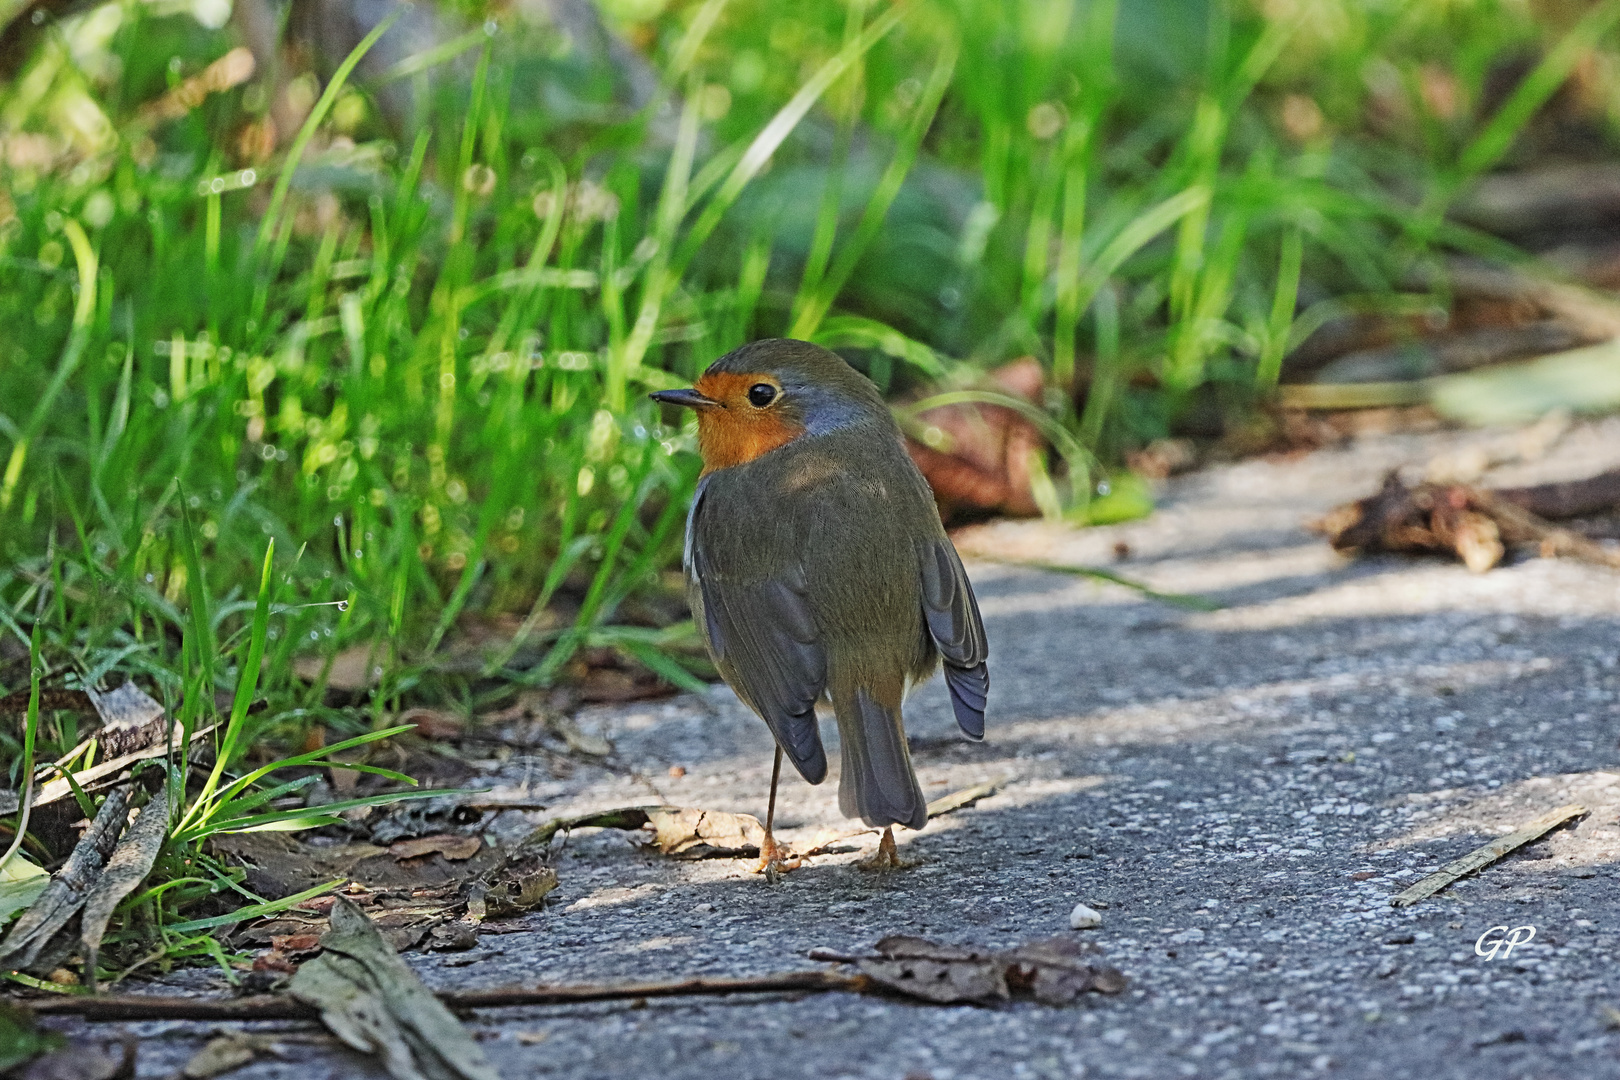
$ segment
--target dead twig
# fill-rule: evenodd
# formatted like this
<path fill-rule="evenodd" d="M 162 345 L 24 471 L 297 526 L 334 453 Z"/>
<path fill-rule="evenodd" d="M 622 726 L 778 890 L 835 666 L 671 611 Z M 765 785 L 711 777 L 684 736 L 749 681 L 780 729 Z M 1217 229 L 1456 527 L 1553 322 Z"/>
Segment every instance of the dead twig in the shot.
<path fill-rule="evenodd" d="M 870 988 L 866 977 L 821 969 L 742 978 L 710 977 L 618 983 L 593 983 L 555 986 L 509 987 L 436 994 L 440 1002 L 452 1010 L 569 1004 L 589 1002 L 688 996 L 723 996 L 735 994 L 845 991 L 860 993 Z M 235 998 L 195 998 L 140 995 L 72 995 L 27 1002 L 38 1015 L 75 1015 L 89 1022 L 303 1020 L 319 1020 L 320 1010 L 286 995 L 258 995 Z"/>
<path fill-rule="evenodd" d="M 1458 880 L 1492 864 L 1514 851 L 1538 839 L 1553 829 L 1587 812 L 1585 807 L 1577 804 L 1568 804 L 1552 811 L 1442 867 L 1439 871 L 1419 881 L 1390 900 L 1391 907 L 1404 907 L 1420 902 L 1447 888 Z"/>
<path fill-rule="evenodd" d="M 1003 776 L 994 780 L 983 783 L 945 795 L 927 804 L 927 817 L 932 818 L 943 815 L 968 806 L 995 793 L 997 789 L 1008 782 L 1009 777 Z"/>
<path fill-rule="evenodd" d="M 1620 511 L 1620 468 L 1583 479 L 1522 487 L 1493 489 L 1495 497 L 1518 506 L 1529 513 L 1545 519 L 1558 520 Z"/>
<path fill-rule="evenodd" d="M 1496 491 L 1467 485 L 1406 484 L 1392 471 L 1376 495 L 1334 509 L 1310 527 L 1324 534 L 1336 550 L 1347 552 L 1452 552 L 1474 572 L 1484 572 L 1500 562 L 1510 544 L 1537 544 L 1543 557 L 1560 556 L 1620 569 L 1620 551 L 1610 550 L 1572 530 L 1558 527 L 1528 509 L 1526 505 L 1576 507 L 1579 512 L 1589 512 L 1605 487 L 1600 485 L 1574 492 L 1525 488 Z"/>

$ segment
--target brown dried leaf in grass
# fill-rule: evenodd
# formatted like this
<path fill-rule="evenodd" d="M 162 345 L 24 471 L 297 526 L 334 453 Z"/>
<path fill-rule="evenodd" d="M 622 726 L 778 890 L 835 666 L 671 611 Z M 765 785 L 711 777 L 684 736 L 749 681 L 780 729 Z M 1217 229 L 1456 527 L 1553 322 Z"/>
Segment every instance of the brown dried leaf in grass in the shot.
<path fill-rule="evenodd" d="M 197 74 L 180 83 L 161 97 L 142 106 L 138 114 L 142 123 L 151 124 L 180 118 L 199 106 L 209 95 L 226 91 L 248 80 L 254 74 L 255 62 L 252 52 L 247 47 L 237 46 Z"/>
<path fill-rule="evenodd" d="M 1043 452 L 1043 439 L 1028 420 L 1008 408 L 985 405 L 950 405 L 924 411 L 915 418 L 925 440 L 907 439 L 907 450 L 931 486 L 945 521 L 995 512 L 1015 516 L 1034 516 L 1040 512 L 1031 487 L 1034 457 Z M 991 372 L 988 377 L 997 389 L 1038 404 L 1044 383 L 1044 371 L 1034 358 L 1024 358 Z"/>
<path fill-rule="evenodd" d="M 93 790 L 92 785 L 108 777 L 117 777 L 136 763 L 167 755 L 169 751 L 168 739 L 163 737 L 141 749 L 131 751 L 74 774 L 73 779 L 82 789 Z M 66 777 L 59 777 L 41 786 L 34 803 L 36 809 L 68 797 L 74 793 Z M 213 724 L 194 731 L 192 736 L 193 760 L 198 752 L 198 744 L 204 742 L 219 725 Z"/>
<path fill-rule="evenodd" d="M 418 707 L 407 710 L 396 718 L 396 724 L 413 724 L 416 728 L 415 734 L 419 737 L 431 741 L 451 741 L 464 734 L 466 726 L 463 716 L 444 711 Z"/>
<path fill-rule="evenodd" d="M 360 908 L 341 897 L 332 907 L 332 930 L 322 937 L 323 954 L 301 966 L 289 985 L 292 996 L 320 1009 L 323 1022 L 337 1036 L 353 1048 L 376 1055 L 395 1080 L 498 1080 L 498 1075 L 464 1027 L 401 960 Z"/>
<path fill-rule="evenodd" d="M 273 951 L 290 956 L 315 953 L 319 949 L 320 933 L 302 932 L 289 934 L 272 935 L 269 940 Z"/>
<path fill-rule="evenodd" d="M 163 846 L 169 822 L 171 779 L 148 802 L 116 847 L 86 900 L 81 920 L 80 941 L 83 950 L 85 981 L 92 993 L 96 990 L 99 946 L 113 912 L 123 899 L 147 878 Z"/>
<path fill-rule="evenodd" d="M 0 970 L 19 969 L 41 974 L 54 968 L 66 953 L 61 942 L 52 942 L 85 903 L 122 832 L 128 812 L 129 791 L 126 786 L 110 790 L 96 817 L 62 868 L 56 872 L 50 884 L 34 903 L 16 920 L 0 947 Z"/>
<path fill-rule="evenodd" d="M 331 657 L 331 666 L 326 678 L 327 688 L 351 693 L 366 689 L 377 684 L 384 670 L 373 644 L 350 646 Z M 293 658 L 292 667 L 295 675 L 306 682 L 317 683 L 327 664 L 327 657 L 307 654 Z"/>
<path fill-rule="evenodd" d="M 679 689 L 646 669 L 628 669 L 613 667 L 588 667 L 581 676 L 577 689 L 579 701 L 593 703 L 621 703 L 673 696 Z M 595 756 L 605 756 L 612 750 L 605 741 L 586 736 L 605 749 L 598 750 L 576 748 L 570 739 L 570 748 Z"/>
<path fill-rule="evenodd" d="M 127 681 L 116 689 L 103 693 L 91 691 L 86 694 L 102 722 L 102 727 L 96 736 L 102 757 L 117 757 L 164 743 L 167 732 L 167 717 L 162 705 L 143 691 L 132 681 Z"/>
<path fill-rule="evenodd" d="M 87 694 L 81 690 L 61 688 L 41 688 L 38 707 L 41 714 L 58 710 L 85 713 L 94 713 L 94 706 Z M 21 716 L 26 714 L 31 690 L 25 685 L 24 688 L 0 697 L 0 716 Z"/>

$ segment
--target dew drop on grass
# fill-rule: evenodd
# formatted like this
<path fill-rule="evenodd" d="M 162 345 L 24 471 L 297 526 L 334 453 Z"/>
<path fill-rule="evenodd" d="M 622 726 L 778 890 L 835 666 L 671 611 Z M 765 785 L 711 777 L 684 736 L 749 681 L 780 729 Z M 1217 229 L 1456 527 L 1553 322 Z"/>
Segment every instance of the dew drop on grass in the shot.
<path fill-rule="evenodd" d="M 336 603 L 337 611 L 343 612 L 348 610 L 349 604 L 347 600 L 341 600 Z"/>

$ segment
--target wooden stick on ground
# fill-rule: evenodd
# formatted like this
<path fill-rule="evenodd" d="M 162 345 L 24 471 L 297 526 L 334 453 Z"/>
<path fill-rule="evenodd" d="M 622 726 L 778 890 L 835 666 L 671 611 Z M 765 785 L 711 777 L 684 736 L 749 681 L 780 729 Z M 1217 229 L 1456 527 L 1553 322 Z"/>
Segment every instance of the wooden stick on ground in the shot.
<path fill-rule="evenodd" d="M 1553 829 L 1587 812 L 1585 807 L 1570 803 L 1552 811 L 1442 867 L 1439 871 L 1419 881 L 1390 900 L 1391 907 L 1405 907 L 1429 898 L 1462 878 L 1494 863 L 1510 853 L 1538 839 Z"/>
<path fill-rule="evenodd" d="M 1009 777 L 1003 776 L 993 780 L 945 795 L 927 804 L 927 817 L 932 818 L 953 812 L 991 795 L 999 788 L 1008 782 Z"/>
<path fill-rule="evenodd" d="M 743 978 L 713 977 L 635 982 L 501 988 L 438 993 L 439 1000 L 451 1010 L 547 1005 L 678 996 L 719 996 L 744 993 L 824 992 L 862 992 L 868 988 L 867 978 L 822 969 Z M 225 1021 L 319 1019 L 319 1010 L 286 995 L 260 995 L 236 998 L 129 995 L 65 995 L 25 1003 L 38 1015 L 75 1015 L 92 1022 L 126 1022 L 160 1020 Z"/>

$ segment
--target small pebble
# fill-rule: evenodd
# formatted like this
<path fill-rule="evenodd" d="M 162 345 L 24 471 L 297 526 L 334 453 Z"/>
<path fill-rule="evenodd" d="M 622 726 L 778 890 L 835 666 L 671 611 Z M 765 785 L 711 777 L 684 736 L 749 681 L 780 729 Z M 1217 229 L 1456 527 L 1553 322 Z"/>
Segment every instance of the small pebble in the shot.
<path fill-rule="evenodd" d="M 1102 917 L 1099 912 L 1083 903 L 1075 905 L 1070 916 L 1070 925 L 1074 930 L 1095 928 L 1101 925 Z"/>

